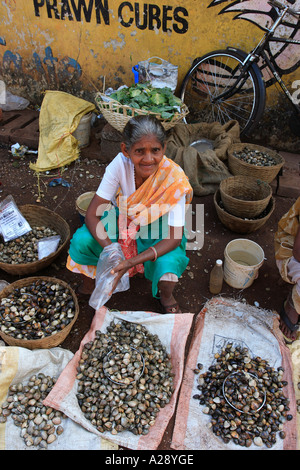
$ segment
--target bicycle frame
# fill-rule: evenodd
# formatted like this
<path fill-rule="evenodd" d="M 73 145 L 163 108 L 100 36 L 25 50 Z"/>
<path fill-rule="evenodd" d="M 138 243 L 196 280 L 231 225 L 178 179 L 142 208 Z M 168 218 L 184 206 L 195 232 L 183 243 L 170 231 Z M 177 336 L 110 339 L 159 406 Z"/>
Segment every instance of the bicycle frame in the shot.
<path fill-rule="evenodd" d="M 289 9 L 287 5 L 281 12 L 271 28 L 267 31 L 258 44 L 245 58 L 242 65 L 238 67 L 242 72 L 230 89 L 219 95 L 213 102 L 221 101 L 224 98 L 228 98 L 234 95 L 238 91 L 239 91 L 244 84 L 247 70 L 250 68 L 252 63 L 258 63 L 261 58 L 273 74 L 274 77 L 270 84 L 277 82 L 298 113 L 300 113 L 300 106 L 294 102 L 291 94 L 282 79 L 277 65 L 272 56 L 268 57 L 266 50 L 269 50 L 268 46 L 270 42 L 279 42 L 287 44 L 300 44 L 299 40 L 287 38 L 282 38 L 274 36 L 274 32 L 282 21 Z M 235 48 L 228 48 L 237 51 Z"/>
<path fill-rule="evenodd" d="M 293 98 L 291 94 L 283 81 L 274 64 L 269 58 L 265 52 L 266 51 L 262 51 L 260 55 L 267 65 L 268 67 L 271 71 L 273 75 L 275 80 L 273 82 L 274 84 L 276 80 L 287 97 L 291 102 L 292 106 L 296 109 L 296 111 L 300 113 L 300 106 L 294 102 Z M 299 40 L 296 42 L 300 44 Z"/>

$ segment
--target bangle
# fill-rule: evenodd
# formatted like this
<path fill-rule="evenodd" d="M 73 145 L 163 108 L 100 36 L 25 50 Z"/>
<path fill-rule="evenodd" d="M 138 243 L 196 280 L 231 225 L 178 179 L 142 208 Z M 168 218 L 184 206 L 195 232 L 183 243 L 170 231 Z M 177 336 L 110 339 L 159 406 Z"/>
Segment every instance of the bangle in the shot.
<path fill-rule="evenodd" d="M 154 255 L 154 260 L 153 258 L 152 262 L 156 261 L 158 256 L 157 253 L 156 249 L 152 246 L 148 247 L 153 251 Z"/>

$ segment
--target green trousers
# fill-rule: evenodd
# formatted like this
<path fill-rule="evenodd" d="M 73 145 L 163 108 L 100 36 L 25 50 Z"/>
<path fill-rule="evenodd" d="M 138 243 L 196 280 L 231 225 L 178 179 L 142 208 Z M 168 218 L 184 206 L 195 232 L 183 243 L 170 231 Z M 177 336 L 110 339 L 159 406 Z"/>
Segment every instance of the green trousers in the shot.
<path fill-rule="evenodd" d="M 146 278 L 152 282 L 152 295 L 157 298 L 158 284 L 161 277 L 167 273 L 172 273 L 180 277 L 188 265 L 189 259 L 186 255 L 186 238 L 184 234 L 180 245 L 170 252 L 158 257 L 156 261 L 146 261 L 144 264 L 144 274 Z M 99 244 L 93 237 L 85 224 L 74 233 L 70 243 L 69 254 L 72 260 L 78 264 L 96 266 L 100 255 L 102 251 L 102 247 Z M 138 254 L 153 246 L 161 240 L 167 237 L 168 231 L 168 216 L 165 215 L 150 225 L 141 228 L 137 233 L 136 239 Z M 102 215 L 101 219 L 109 237 L 112 242 L 117 242 L 119 237 L 118 222 L 119 213 L 118 208 L 113 208 Z"/>

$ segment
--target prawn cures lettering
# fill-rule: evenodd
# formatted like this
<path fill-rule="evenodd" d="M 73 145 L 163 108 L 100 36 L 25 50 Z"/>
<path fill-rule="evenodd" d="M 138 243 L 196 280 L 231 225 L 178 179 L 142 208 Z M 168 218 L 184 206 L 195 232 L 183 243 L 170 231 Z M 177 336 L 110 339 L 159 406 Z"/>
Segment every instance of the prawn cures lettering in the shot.
<path fill-rule="evenodd" d="M 49 19 L 83 22 L 89 23 L 93 21 L 97 24 L 111 25 L 111 20 L 116 21 L 122 26 L 126 28 L 135 27 L 141 30 L 161 30 L 164 32 L 174 32 L 178 34 L 185 34 L 188 30 L 188 12 L 185 7 L 165 5 L 159 6 L 151 3 L 129 2 L 121 2 L 117 6 L 115 1 L 111 6 L 108 0 L 33 0 L 33 3 L 35 16 L 40 17 L 41 13 L 46 14 Z"/>

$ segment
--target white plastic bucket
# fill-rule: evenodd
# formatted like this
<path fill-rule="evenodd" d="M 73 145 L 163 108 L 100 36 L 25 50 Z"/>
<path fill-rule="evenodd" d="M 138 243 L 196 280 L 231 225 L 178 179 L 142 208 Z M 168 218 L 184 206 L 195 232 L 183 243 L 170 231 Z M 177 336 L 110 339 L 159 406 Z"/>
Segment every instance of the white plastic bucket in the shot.
<path fill-rule="evenodd" d="M 78 140 L 79 144 L 78 144 L 80 148 L 86 147 L 89 145 L 91 128 L 91 122 L 92 114 L 90 111 L 90 113 L 83 115 L 76 129 L 73 133 L 73 136 Z"/>
<path fill-rule="evenodd" d="M 256 243 L 247 239 L 235 239 L 228 243 L 224 252 L 224 279 L 226 283 L 232 287 L 242 289 L 248 288 L 258 276 L 259 269 L 262 265 L 264 261 L 264 250 Z"/>

